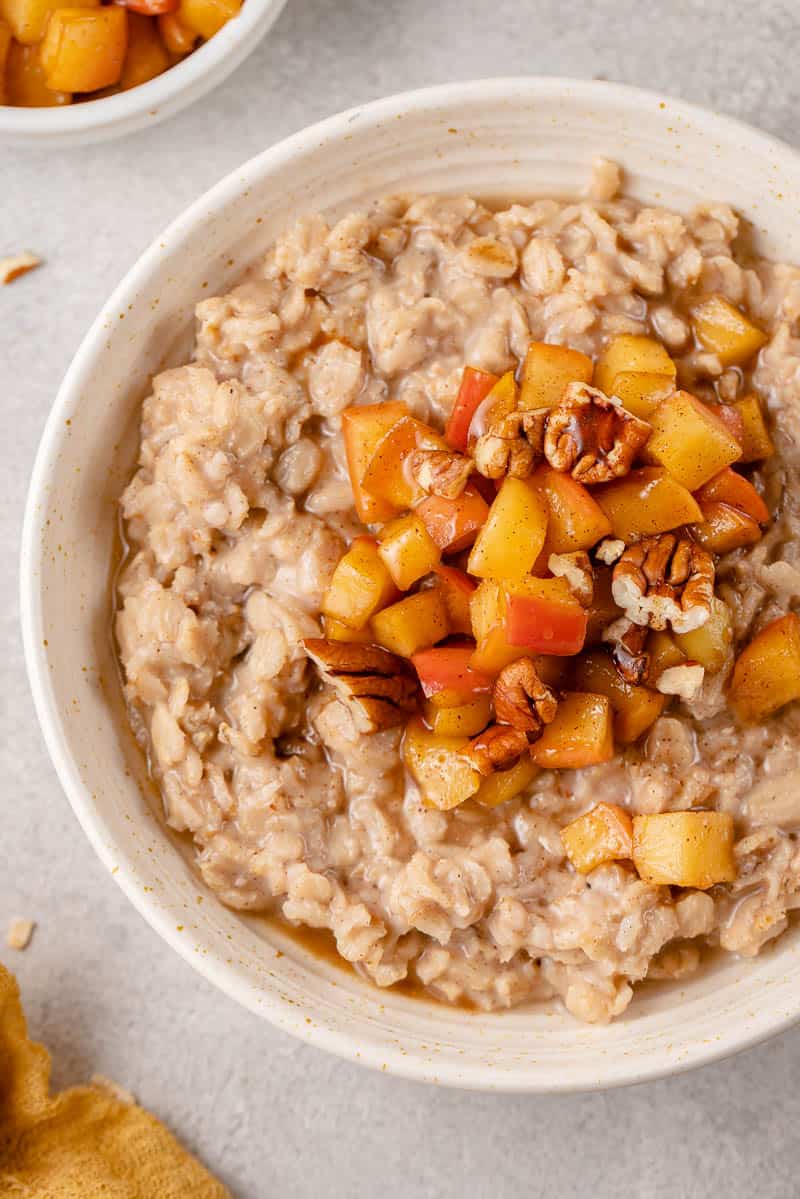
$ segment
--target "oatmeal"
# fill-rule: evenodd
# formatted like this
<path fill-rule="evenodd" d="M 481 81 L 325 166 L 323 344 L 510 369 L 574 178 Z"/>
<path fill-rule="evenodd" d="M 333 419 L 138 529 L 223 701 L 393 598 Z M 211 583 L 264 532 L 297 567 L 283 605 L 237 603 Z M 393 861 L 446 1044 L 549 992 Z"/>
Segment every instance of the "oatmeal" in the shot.
<path fill-rule="evenodd" d="M 333 933 L 340 955 L 380 987 L 409 979 L 439 1000 L 491 1009 L 558 996 L 578 1019 L 605 1022 L 628 1007 L 637 981 L 687 976 L 710 947 L 752 956 L 783 931 L 800 898 L 798 743 L 800 739 L 800 548 L 800 402 L 800 269 L 754 258 L 735 212 L 717 202 L 684 216 L 618 196 L 619 171 L 603 163 L 589 202 L 540 199 L 495 211 L 463 196 L 392 197 L 335 222 L 303 217 L 229 295 L 200 302 L 193 362 L 158 375 L 142 408 L 140 464 L 121 501 L 129 553 L 119 579 L 116 632 L 131 720 L 161 792 L 167 824 L 193 836 L 201 876 L 225 904 Z"/>

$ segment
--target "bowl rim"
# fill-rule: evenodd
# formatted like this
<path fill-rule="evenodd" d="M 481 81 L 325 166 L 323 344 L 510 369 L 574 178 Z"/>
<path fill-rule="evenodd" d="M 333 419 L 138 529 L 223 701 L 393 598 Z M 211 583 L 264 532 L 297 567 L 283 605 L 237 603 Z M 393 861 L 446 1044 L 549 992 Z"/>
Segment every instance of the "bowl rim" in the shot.
<path fill-rule="evenodd" d="M 32 471 L 25 507 L 20 556 L 20 601 L 24 657 L 38 721 L 59 782 L 93 848 L 135 908 L 174 951 L 223 993 L 284 1031 L 344 1059 L 411 1080 L 481 1091 L 552 1094 L 603 1090 L 669 1077 L 734 1055 L 786 1030 L 800 1019 L 800 989 L 794 1006 L 771 1014 L 761 1006 L 745 1031 L 730 1027 L 712 1040 L 689 1044 L 678 1060 L 659 1051 L 630 1060 L 610 1081 L 585 1074 L 579 1079 L 551 1074 L 546 1081 L 533 1081 L 526 1071 L 493 1078 L 486 1065 L 459 1064 L 458 1070 L 441 1061 L 435 1068 L 391 1043 L 376 1047 L 356 1041 L 352 1034 L 300 1019 L 277 993 L 261 992 L 258 1001 L 222 962 L 193 953 L 173 924 L 140 887 L 122 853 L 112 853 L 109 834 L 104 836 L 105 822 L 84 785 L 65 735 L 50 681 L 38 580 L 41 541 L 46 515 L 47 485 L 64 436 L 65 420 L 75 409 L 95 356 L 108 337 L 109 320 L 135 294 L 168 248 L 178 245 L 200 221 L 220 214 L 235 198 L 257 183 L 262 171 L 279 169 L 313 144 L 348 135 L 357 121 L 360 128 L 372 128 L 401 114 L 488 98 L 550 98 L 568 89 L 575 98 L 601 106 L 607 102 L 635 108 L 643 103 L 668 102 L 671 114 L 722 133 L 742 145 L 755 142 L 779 157 L 800 157 L 790 145 L 743 122 L 654 91 L 598 80 L 575 80 L 567 77 L 513 76 L 444 84 L 395 94 L 344 110 L 309 126 L 257 154 L 205 192 L 159 234 L 117 285 L 86 333 L 65 374 L 45 424 Z"/>
<path fill-rule="evenodd" d="M 45 142 L 50 145 L 88 138 L 103 131 L 109 136 L 119 135 L 162 120 L 197 100 L 218 84 L 250 54 L 281 13 L 288 0 L 247 0 L 236 16 L 193 52 L 158 76 L 125 92 L 74 105 L 36 108 L 0 105 L 0 138 L 9 137 L 19 144 Z"/>

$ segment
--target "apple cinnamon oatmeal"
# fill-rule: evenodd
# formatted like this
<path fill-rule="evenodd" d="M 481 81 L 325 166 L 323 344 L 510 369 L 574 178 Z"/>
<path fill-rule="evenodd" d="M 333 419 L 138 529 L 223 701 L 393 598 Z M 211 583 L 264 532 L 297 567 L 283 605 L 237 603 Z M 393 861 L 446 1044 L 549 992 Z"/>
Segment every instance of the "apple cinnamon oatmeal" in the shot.
<path fill-rule="evenodd" d="M 683 216 L 617 195 L 618 171 L 604 163 L 591 201 L 542 199 L 493 211 L 467 196 L 390 197 L 330 224 L 320 216 L 300 219 L 231 294 L 199 303 L 194 360 L 157 376 L 142 409 L 139 466 L 121 501 L 129 553 L 119 578 L 116 632 L 131 722 L 159 786 L 169 826 L 192 833 L 202 878 L 226 905 L 333 932 L 340 955 L 381 987 L 409 978 L 438 999 L 491 1009 L 558 996 L 579 1019 L 606 1022 L 627 1008 L 638 980 L 690 975 L 708 946 L 750 956 L 783 931 L 800 898 L 800 617 L 800 400 L 800 269 L 755 258 L 735 212 L 716 202 Z"/>

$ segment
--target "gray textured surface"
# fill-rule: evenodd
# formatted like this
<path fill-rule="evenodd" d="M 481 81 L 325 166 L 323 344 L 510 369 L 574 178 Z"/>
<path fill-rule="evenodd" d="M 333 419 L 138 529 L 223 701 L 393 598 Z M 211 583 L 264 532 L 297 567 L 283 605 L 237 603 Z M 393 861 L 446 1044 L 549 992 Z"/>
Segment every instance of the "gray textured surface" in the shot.
<path fill-rule="evenodd" d="M 797 143 L 796 7 L 788 1 L 735 6 L 718 0 L 678 0 L 653 6 L 636 0 L 493 0 L 340 0 L 291 0 L 272 34 L 221 90 L 167 124 L 120 142 L 59 153 L 0 151 L 0 254 L 29 246 L 46 257 L 48 266 L 0 294 L 0 393 L 7 425 L 0 451 L 5 498 L 0 510 L 2 677 L 0 689 L 0 776 L 3 780 L 0 927 L 15 913 L 35 917 L 41 926 L 25 955 L 0 948 L 0 956 L 19 973 L 33 1032 L 52 1046 L 58 1084 L 101 1072 L 119 1080 L 162 1116 L 243 1199 L 366 1196 L 635 1196 L 639 1199 L 744 1196 L 756 1186 L 761 1199 L 796 1194 L 795 1130 L 800 1119 L 800 1029 L 734 1060 L 678 1079 L 613 1094 L 545 1100 L 438 1092 L 365 1072 L 289 1040 L 223 998 L 176 957 L 139 918 L 95 858 L 68 807 L 44 753 L 28 693 L 17 630 L 16 559 L 24 493 L 37 440 L 58 381 L 91 318 L 112 287 L 164 224 L 231 168 L 275 140 L 335 110 L 394 91 L 460 78 L 537 72 L 614 79 L 650 86 L 732 113 Z"/>

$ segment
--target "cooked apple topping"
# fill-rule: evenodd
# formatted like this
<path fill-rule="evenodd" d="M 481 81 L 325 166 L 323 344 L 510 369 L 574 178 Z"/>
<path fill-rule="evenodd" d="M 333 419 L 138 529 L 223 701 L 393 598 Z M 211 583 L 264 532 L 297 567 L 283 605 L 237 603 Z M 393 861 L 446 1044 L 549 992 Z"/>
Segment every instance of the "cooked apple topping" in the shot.
<path fill-rule="evenodd" d="M 759 720 L 800 695 L 800 617 L 790 614 L 765 627 L 733 664 L 733 613 L 715 590 L 715 560 L 759 539 L 771 513 L 740 465 L 767 458 L 774 449 L 758 397 L 713 406 L 675 388 L 676 368 L 665 348 L 653 337 L 625 334 L 610 340 L 597 361 L 567 347 L 531 342 L 519 371 L 498 376 L 467 366 L 444 432 L 418 420 L 402 401 L 349 407 L 341 419 L 356 512 L 371 529 L 356 537 L 334 570 L 323 603 L 325 638 L 304 642 L 324 681 L 349 705 L 363 733 L 406 723 L 402 755 L 426 805 L 446 812 L 469 800 L 489 810 L 525 792 L 540 770 L 584 769 L 610 761 L 617 749 L 636 745 L 673 701 L 694 702 L 707 676 L 732 671 L 728 699 L 740 720 Z M 643 876 L 683 885 L 710 886 L 727 872 L 728 824 L 714 814 L 684 813 L 640 825 L 616 805 L 599 805 L 564 830 L 564 850 L 579 872 L 619 859 L 631 859 Z M 707 305 L 695 310 L 696 334 L 737 363 L 745 345 L 724 343 L 725 306 Z M 755 346 L 758 333 L 743 327 L 740 334 Z M 692 848 L 696 829 L 709 850 Z"/>
<path fill-rule="evenodd" d="M 662 631 L 670 624 L 676 633 L 687 633 L 698 628 L 708 620 L 714 595 L 715 568 L 711 554 L 689 538 L 669 532 L 646 538 L 625 550 L 613 569 L 612 596 L 633 623 Z"/>

